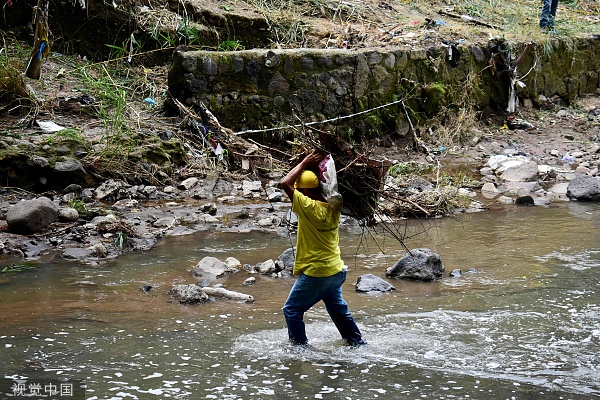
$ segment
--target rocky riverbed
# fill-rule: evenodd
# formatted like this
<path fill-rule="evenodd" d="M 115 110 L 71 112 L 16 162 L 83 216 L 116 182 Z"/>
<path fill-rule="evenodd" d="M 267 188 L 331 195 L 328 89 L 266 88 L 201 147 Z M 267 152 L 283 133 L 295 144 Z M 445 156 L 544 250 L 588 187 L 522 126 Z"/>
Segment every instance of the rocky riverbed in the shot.
<path fill-rule="evenodd" d="M 0 200 L 1 223 L 0 246 L 3 264 L 35 263 L 56 257 L 90 263 L 101 263 L 125 252 L 148 250 L 165 235 L 185 235 L 204 230 L 232 230 L 241 232 L 254 230 L 273 231 L 287 234 L 294 224 L 288 199 L 279 188 L 277 173 L 268 180 L 248 177 L 228 178 L 216 174 L 189 177 L 166 185 L 132 185 L 120 180 L 107 180 L 92 188 L 66 182 L 63 189 L 44 193 L 47 200 L 39 205 L 39 195 L 16 188 L 2 188 Z M 397 147 L 394 142 L 382 143 L 375 153 L 397 164 L 409 161 L 439 167 L 441 172 L 458 168 L 472 176 L 469 187 L 452 187 L 466 201 L 452 212 L 468 212 L 481 211 L 499 204 L 509 207 L 521 204 L 544 206 L 556 201 L 600 201 L 598 166 L 600 158 L 600 97 L 591 96 L 570 107 L 548 102 L 546 110 L 524 109 L 519 120 L 499 121 L 483 121 L 478 135 L 467 146 L 427 152 L 416 152 Z M 388 176 L 385 190 L 394 190 L 415 201 L 424 193 L 441 191 L 439 182 L 425 181 L 411 182 Z M 343 218 L 343 225 L 358 224 L 351 218 Z M 20 200 L 38 199 L 27 207 Z M 17 147 L 23 145 L 18 140 L 11 143 Z"/>

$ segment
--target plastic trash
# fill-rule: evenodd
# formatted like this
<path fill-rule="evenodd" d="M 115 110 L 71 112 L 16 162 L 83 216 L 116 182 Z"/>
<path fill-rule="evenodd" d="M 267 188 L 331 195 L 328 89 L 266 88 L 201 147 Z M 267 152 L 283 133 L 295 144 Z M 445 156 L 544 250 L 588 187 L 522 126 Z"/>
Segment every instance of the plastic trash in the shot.
<path fill-rule="evenodd" d="M 152 98 L 148 97 L 144 99 L 144 103 L 145 102 L 153 106 L 157 104 Z"/>
<path fill-rule="evenodd" d="M 574 157 L 568 152 L 563 156 L 562 161 L 565 166 L 567 166 L 571 164 L 575 161 Z"/>
<path fill-rule="evenodd" d="M 338 192 L 337 175 L 334 161 L 330 153 L 319 163 L 320 186 L 324 196 L 330 206 L 335 209 L 339 209 L 342 205 L 342 195 Z"/>
<path fill-rule="evenodd" d="M 52 121 L 36 121 L 38 126 L 42 129 L 43 132 L 48 133 L 53 133 L 58 132 L 66 128 L 57 124 Z"/>

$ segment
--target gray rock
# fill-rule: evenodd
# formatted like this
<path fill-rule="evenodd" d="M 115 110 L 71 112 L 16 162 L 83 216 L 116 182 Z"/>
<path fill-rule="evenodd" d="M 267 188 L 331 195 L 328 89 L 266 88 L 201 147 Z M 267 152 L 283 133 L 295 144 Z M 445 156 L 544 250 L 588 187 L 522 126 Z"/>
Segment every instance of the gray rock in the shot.
<path fill-rule="evenodd" d="M 244 279 L 243 285 L 248 286 L 254 285 L 256 282 L 256 278 L 254 277 L 250 277 L 245 280 Z"/>
<path fill-rule="evenodd" d="M 81 193 L 83 189 L 81 185 L 75 184 L 70 184 L 64 188 L 63 191 L 64 194 L 75 193 Z"/>
<path fill-rule="evenodd" d="M 496 199 L 497 202 L 501 204 L 513 204 L 514 202 L 514 201 L 511 197 L 505 196 L 502 195 Z"/>
<path fill-rule="evenodd" d="M 205 303 L 209 301 L 209 297 L 204 291 L 203 289 L 196 285 L 192 284 L 179 284 L 175 285 L 170 289 L 169 294 L 174 300 L 182 304 L 192 304 Z"/>
<path fill-rule="evenodd" d="M 529 182 L 519 181 L 517 182 L 507 182 L 504 186 L 505 191 L 504 194 L 511 195 L 515 195 L 520 196 L 538 191 L 543 188 L 540 185 L 537 181 Z"/>
<path fill-rule="evenodd" d="M 567 188 L 567 196 L 571 199 L 586 201 L 600 201 L 600 180 L 596 177 L 585 175 L 577 175 L 569 184 Z"/>
<path fill-rule="evenodd" d="M 284 269 L 292 271 L 294 267 L 295 259 L 295 249 L 293 248 L 288 248 L 278 257 L 278 261 L 281 261 L 284 267 Z"/>
<path fill-rule="evenodd" d="M 116 199 L 118 196 L 120 190 L 124 189 L 128 186 L 125 182 L 118 180 L 109 180 L 102 183 L 95 191 L 95 198 L 98 200 L 104 200 L 112 197 Z"/>
<path fill-rule="evenodd" d="M 247 191 L 252 192 L 261 192 L 262 190 L 262 182 L 260 181 L 248 181 L 244 180 L 242 183 L 242 191 L 245 192 Z"/>
<path fill-rule="evenodd" d="M 225 260 L 225 262 L 230 270 L 235 270 L 236 272 L 240 270 L 242 267 L 242 266 L 241 262 L 237 259 L 233 257 L 227 257 Z"/>
<path fill-rule="evenodd" d="M 198 182 L 199 181 L 198 178 L 192 177 L 191 177 L 187 179 L 178 184 L 178 189 L 183 190 L 188 190 L 195 186 Z"/>
<path fill-rule="evenodd" d="M 27 164 L 34 167 L 45 168 L 49 166 L 49 160 L 41 156 L 35 155 L 31 155 L 27 161 Z"/>
<path fill-rule="evenodd" d="M 6 221 L 11 232 L 28 235 L 35 233 L 45 228 L 59 219 L 59 207 L 47 197 L 40 197 L 40 198 L 29 200 L 23 200 L 15 204 L 6 214 Z"/>
<path fill-rule="evenodd" d="M 173 186 L 166 186 L 165 188 L 164 186 L 163 192 L 169 194 L 174 194 L 178 193 L 178 189 Z"/>
<path fill-rule="evenodd" d="M 482 195 L 486 198 L 490 199 L 495 197 L 502 193 L 501 192 L 501 191 L 496 188 L 495 184 L 494 184 L 490 182 L 487 182 L 482 186 L 481 191 Z"/>
<path fill-rule="evenodd" d="M 260 273 L 263 274 L 269 274 L 277 272 L 277 266 L 275 262 L 271 259 L 268 260 L 260 263 L 259 263 L 255 266 L 255 270 Z"/>
<path fill-rule="evenodd" d="M 568 182 L 563 182 L 555 184 L 549 189 L 549 191 L 558 195 L 566 195 L 567 193 L 568 188 L 569 184 Z"/>
<path fill-rule="evenodd" d="M 81 172 L 85 173 L 85 170 L 81 161 L 74 159 L 67 159 L 67 160 L 56 162 L 54 166 L 54 170 L 58 172 Z"/>
<path fill-rule="evenodd" d="M 196 285 L 202 288 L 207 287 L 211 285 L 211 281 L 210 281 L 206 279 L 203 279 L 197 282 L 196 281 Z"/>
<path fill-rule="evenodd" d="M 79 213 L 76 209 L 69 207 L 65 207 L 67 208 L 61 208 L 58 213 L 58 217 L 60 221 L 65 222 L 70 222 L 77 221 L 79 217 Z"/>
<path fill-rule="evenodd" d="M 62 252 L 61 257 L 67 260 L 85 260 L 95 256 L 95 251 L 91 249 L 79 248 L 67 248 Z"/>
<path fill-rule="evenodd" d="M 281 192 L 272 192 L 268 197 L 268 201 L 271 202 L 278 202 L 282 201 L 282 196 Z"/>
<path fill-rule="evenodd" d="M 291 211 L 291 210 L 292 209 L 288 210 L 285 217 L 285 221 L 292 226 L 297 226 L 298 222 L 298 219 L 296 214 Z"/>
<path fill-rule="evenodd" d="M 128 245 L 131 251 L 147 251 L 151 249 L 155 245 L 157 238 L 135 238 L 131 237 L 127 239 Z"/>
<path fill-rule="evenodd" d="M 257 221 L 258 226 L 263 227 L 268 227 L 279 224 L 277 218 L 273 217 L 265 217 L 267 218 L 263 218 Z"/>
<path fill-rule="evenodd" d="M 398 261 L 391 267 L 386 270 L 386 275 L 388 278 L 430 281 L 438 279 L 443 276 L 445 269 L 442 259 L 438 254 L 427 248 L 420 248 L 412 250 L 405 256 Z"/>
<path fill-rule="evenodd" d="M 152 285 L 145 284 L 147 285 L 142 285 L 139 289 L 144 292 L 147 293 L 155 289 L 154 288 Z"/>
<path fill-rule="evenodd" d="M 372 274 L 365 274 L 358 277 L 356 285 L 355 291 L 363 293 L 376 292 L 388 292 L 396 290 L 392 285 L 383 279 Z"/>
<path fill-rule="evenodd" d="M 108 250 L 104 244 L 100 243 L 97 243 L 87 248 L 93 251 L 93 253 L 96 257 L 105 258 L 108 256 Z"/>
<path fill-rule="evenodd" d="M 224 276 L 238 272 L 238 270 L 234 268 L 230 268 L 227 264 L 214 257 L 204 257 L 197 265 L 193 267 L 192 274 L 197 277 L 201 277 L 209 279 L 213 278 L 220 278 Z"/>
<path fill-rule="evenodd" d="M 106 215 L 101 215 L 93 218 L 91 222 L 90 223 L 94 225 L 105 224 L 114 224 L 120 221 L 119 220 L 114 214 L 108 214 Z"/>
<path fill-rule="evenodd" d="M 532 161 L 528 161 L 520 164 L 509 167 L 501 174 L 500 178 L 506 181 L 515 182 L 528 182 L 536 180 L 538 175 L 538 167 L 536 162 Z"/>

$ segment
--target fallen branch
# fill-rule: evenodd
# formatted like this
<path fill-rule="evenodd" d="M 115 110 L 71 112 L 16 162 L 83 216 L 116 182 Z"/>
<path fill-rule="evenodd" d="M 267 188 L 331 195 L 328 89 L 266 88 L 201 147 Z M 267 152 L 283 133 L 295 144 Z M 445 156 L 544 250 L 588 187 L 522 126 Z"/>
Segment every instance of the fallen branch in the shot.
<path fill-rule="evenodd" d="M 493 29 L 502 30 L 502 28 L 473 18 L 467 15 L 460 15 L 440 10 L 439 9 L 438 13 L 442 15 L 444 15 L 467 22 L 488 27 Z"/>

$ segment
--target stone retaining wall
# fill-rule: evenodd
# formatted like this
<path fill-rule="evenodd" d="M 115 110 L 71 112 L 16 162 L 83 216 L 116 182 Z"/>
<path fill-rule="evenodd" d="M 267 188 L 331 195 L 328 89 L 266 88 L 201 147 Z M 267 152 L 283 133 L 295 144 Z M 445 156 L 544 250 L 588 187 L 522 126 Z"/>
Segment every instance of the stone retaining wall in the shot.
<path fill-rule="evenodd" d="M 455 47 L 450 61 L 450 47 L 406 51 L 392 48 L 375 48 L 355 50 L 328 49 L 254 50 L 231 52 L 177 51 L 169 76 L 169 91 L 186 105 L 201 99 L 222 124 L 236 131 L 267 128 L 300 122 L 319 121 L 353 114 L 403 98 L 414 119 L 434 117 L 443 107 L 459 107 L 467 101 L 474 101 L 478 108 L 506 109 L 516 60 L 524 51 L 525 45 L 492 40 L 484 47 L 459 45 Z M 516 74 L 526 86 L 515 85 L 520 104 L 537 105 L 540 95 L 549 97 L 558 96 L 567 102 L 598 90 L 600 77 L 600 40 L 588 38 L 564 39 L 551 38 L 544 46 L 533 46 L 516 69 Z M 379 113 L 377 118 L 363 116 L 342 120 L 337 129 L 349 129 L 363 133 L 386 126 L 392 129 L 405 118 L 402 105 L 396 104 Z"/>

